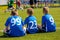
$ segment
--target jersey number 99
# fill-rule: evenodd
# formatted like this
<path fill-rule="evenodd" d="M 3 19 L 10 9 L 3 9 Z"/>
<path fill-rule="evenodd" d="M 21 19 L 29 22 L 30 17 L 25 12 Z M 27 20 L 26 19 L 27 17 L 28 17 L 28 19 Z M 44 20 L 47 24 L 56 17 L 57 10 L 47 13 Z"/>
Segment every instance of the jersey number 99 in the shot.
<path fill-rule="evenodd" d="M 18 18 L 14 19 L 16 18 L 12 18 L 11 20 L 12 26 L 19 25 L 21 25 L 21 20 Z"/>

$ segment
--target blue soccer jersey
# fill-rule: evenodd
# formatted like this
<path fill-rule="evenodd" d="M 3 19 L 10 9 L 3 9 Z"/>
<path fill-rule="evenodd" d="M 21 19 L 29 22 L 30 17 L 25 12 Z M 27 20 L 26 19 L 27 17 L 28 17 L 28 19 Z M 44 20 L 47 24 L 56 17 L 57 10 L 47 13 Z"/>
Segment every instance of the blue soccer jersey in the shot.
<path fill-rule="evenodd" d="M 52 16 L 48 14 L 45 14 L 42 18 L 42 26 L 43 24 L 42 29 L 47 32 L 54 31 L 56 30 L 56 26 L 54 20 Z"/>
<path fill-rule="evenodd" d="M 24 22 L 24 25 L 27 24 L 27 31 L 32 34 L 37 32 L 38 31 L 36 18 L 34 16 L 30 16 L 26 18 Z"/>
<path fill-rule="evenodd" d="M 10 25 L 10 31 L 7 33 L 11 36 L 23 36 L 25 34 L 22 26 L 23 26 L 23 23 L 21 17 L 16 16 L 12 16 L 8 18 L 5 24 L 6 27 Z"/>

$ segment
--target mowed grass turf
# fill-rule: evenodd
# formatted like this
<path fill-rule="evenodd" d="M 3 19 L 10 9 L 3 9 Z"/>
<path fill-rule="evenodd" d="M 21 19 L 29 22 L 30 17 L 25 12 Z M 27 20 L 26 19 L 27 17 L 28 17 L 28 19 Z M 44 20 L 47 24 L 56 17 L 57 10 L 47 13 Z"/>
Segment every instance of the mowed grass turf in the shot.
<path fill-rule="evenodd" d="M 43 33 L 31 34 L 27 34 L 26 36 L 20 37 L 1 37 L 3 34 L 4 33 L 0 32 L 0 40 L 60 40 L 60 29 L 59 29 L 58 28 L 56 32 L 47 33 Z M 0 30 L 2 30 L 6 27 L 4 26 L 6 19 L 10 16 L 10 12 L 3 13 L 5 12 L 3 11 L 6 10 L 6 6 L 0 6 Z M 60 8 L 50 8 L 50 12 L 49 13 L 54 17 L 57 28 L 59 27 L 60 28 L 60 12 Z M 37 19 L 37 23 L 40 24 L 41 24 L 41 20 L 43 13 L 42 8 L 35 8 L 34 11 L 34 15 Z M 25 8 L 22 12 L 22 10 L 18 10 L 20 18 L 21 16 L 23 20 L 27 17 L 26 10 Z"/>

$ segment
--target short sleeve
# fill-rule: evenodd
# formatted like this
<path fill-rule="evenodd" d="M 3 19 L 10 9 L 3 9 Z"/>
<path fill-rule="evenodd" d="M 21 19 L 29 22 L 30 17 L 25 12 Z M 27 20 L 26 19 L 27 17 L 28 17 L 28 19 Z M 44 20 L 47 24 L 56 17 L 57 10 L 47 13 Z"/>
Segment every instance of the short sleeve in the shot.
<path fill-rule="evenodd" d="M 28 19 L 27 17 L 24 21 L 24 25 L 28 23 Z"/>

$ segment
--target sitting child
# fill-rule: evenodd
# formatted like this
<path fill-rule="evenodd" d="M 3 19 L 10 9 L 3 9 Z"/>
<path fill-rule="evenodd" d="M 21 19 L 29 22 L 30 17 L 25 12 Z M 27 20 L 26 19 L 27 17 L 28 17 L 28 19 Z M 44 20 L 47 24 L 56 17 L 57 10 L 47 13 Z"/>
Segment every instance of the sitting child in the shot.
<path fill-rule="evenodd" d="M 6 28 L 5 27 L 4 33 L 9 36 L 15 36 L 13 37 L 18 36 L 24 36 L 25 34 L 25 28 L 23 28 L 23 22 L 21 18 L 21 17 L 18 16 L 18 14 L 17 10 L 13 9 L 15 10 L 11 11 L 11 15 L 7 20 L 5 24 Z"/>
<path fill-rule="evenodd" d="M 28 17 L 25 19 L 24 24 L 24 25 L 27 24 L 26 32 L 32 34 L 36 33 L 37 31 L 38 33 L 37 23 L 35 15 L 34 17 L 33 14 L 34 12 L 32 8 L 28 8 L 27 11 Z"/>
<path fill-rule="evenodd" d="M 42 18 L 42 26 L 39 26 L 38 24 L 39 29 L 43 32 L 52 32 L 56 31 L 56 26 L 54 20 L 54 19 L 49 13 L 49 8 L 48 7 L 44 7 L 43 10 L 44 17 L 43 15 Z"/>

